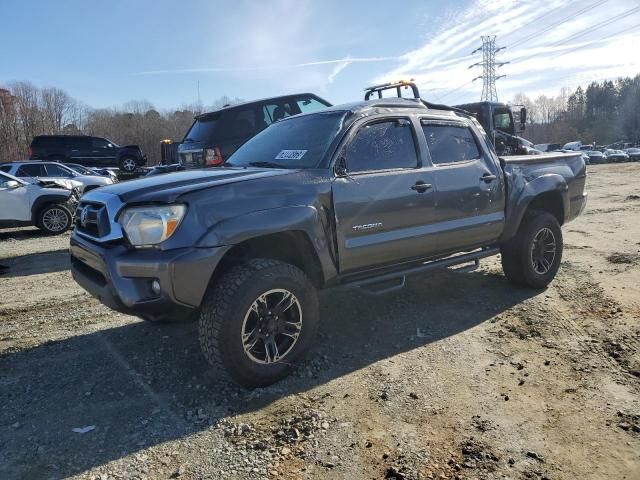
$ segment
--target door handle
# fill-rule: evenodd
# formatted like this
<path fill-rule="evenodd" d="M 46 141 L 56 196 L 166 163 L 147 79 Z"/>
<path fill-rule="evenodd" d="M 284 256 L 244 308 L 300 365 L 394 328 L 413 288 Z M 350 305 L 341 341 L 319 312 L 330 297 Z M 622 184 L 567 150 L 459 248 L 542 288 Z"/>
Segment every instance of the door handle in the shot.
<path fill-rule="evenodd" d="M 416 191 L 419 193 L 423 193 L 428 190 L 432 188 L 432 184 L 425 183 L 424 181 L 417 181 L 412 187 L 411 185 L 411 189 Z"/>
<path fill-rule="evenodd" d="M 480 180 L 484 181 L 485 183 L 489 183 L 497 179 L 497 176 L 492 174 L 486 173 L 481 177 L 480 176 Z"/>

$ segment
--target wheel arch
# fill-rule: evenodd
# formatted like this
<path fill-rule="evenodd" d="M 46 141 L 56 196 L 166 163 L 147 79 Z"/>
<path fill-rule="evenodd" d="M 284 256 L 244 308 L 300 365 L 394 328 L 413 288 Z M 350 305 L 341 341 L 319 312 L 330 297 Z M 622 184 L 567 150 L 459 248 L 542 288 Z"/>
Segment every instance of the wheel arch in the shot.
<path fill-rule="evenodd" d="M 569 210 L 569 190 L 565 178 L 557 174 L 548 174 L 538 177 L 526 184 L 519 195 L 510 194 L 508 200 L 508 205 L 513 205 L 511 214 L 507 216 L 507 220 L 502 238 L 503 242 L 515 236 L 526 214 L 531 211 L 536 210 L 548 212 L 555 217 L 561 226 L 565 223 Z"/>
<path fill-rule="evenodd" d="M 320 260 L 307 233 L 301 230 L 290 230 L 261 235 L 249 238 L 236 244 L 227 251 L 215 269 L 211 281 L 213 281 L 230 268 L 253 259 L 264 258 L 281 261 L 296 266 L 308 276 L 316 288 L 320 288 L 324 285 L 325 279 Z"/>
<path fill-rule="evenodd" d="M 31 207 L 31 213 L 32 223 L 36 224 L 40 213 L 42 209 L 51 204 L 65 204 L 68 200 L 70 195 L 49 194 L 40 196 L 34 201 Z M 66 208 L 69 210 L 67 206 Z"/>

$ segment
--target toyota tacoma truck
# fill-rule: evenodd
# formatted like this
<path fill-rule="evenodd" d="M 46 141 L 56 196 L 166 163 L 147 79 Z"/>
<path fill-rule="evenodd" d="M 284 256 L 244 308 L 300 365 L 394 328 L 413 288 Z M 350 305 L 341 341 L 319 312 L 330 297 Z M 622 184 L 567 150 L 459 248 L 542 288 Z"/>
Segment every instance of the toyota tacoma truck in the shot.
<path fill-rule="evenodd" d="M 454 108 L 429 106 L 418 99 L 385 98 L 336 106 L 276 121 L 237 150 L 221 168 L 184 171 L 116 184 L 85 194 L 79 203 L 70 245 L 73 278 L 84 288 L 112 309 L 156 322 L 198 318 L 201 347 L 210 364 L 241 385 L 251 388 L 273 384 L 301 362 L 320 324 L 317 291 L 328 288 L 351 287 L 376 295 L 403 287 L 406 275 L 445 267 L 475 268 L 481 258 L 500 254 L 505 276 L 514 284 L 540 290 L 549 284 L 557 273 L 563 252 L 562 225 L 578 216 L 585 207 L 585 164 L 579 153 L 498 157 L 488 136 L 474 117 Z"/>

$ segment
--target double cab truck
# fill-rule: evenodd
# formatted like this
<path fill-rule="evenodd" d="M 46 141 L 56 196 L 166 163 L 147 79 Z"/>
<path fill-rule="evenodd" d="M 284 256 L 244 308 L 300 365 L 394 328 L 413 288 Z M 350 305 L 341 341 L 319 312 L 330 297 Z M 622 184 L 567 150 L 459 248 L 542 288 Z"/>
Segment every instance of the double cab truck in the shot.
<path fill-rule="evenodd" d="M 79 203 L 70 247 L 73 277 L 81 286 L 112 309 L 156 322 L 198 318 L 201 349 L 212 366 L 225 371 L 232 380 L 246 387 L 266 386 L 279 380 L 300 363 L 320 325 L 317 291 L 328 288 L 351 287 L 378 295 L 403 287 L 406 275 L 445 267 L 474 268 L 482 258 L 500 254 L 504 273 L 513 284 L 536 289 L 547 287 L 557 273 L 563 253 L 562 225 L 578 216 L 586 206 L 586 166 L 579 153 L 499 157 L 483 128 L 474 117 L 453 108 L 429 106 L 418 99 L 384 98 L 329 107 L 315 112 L 280 119 L 247 142 L 220 168 L 191 170 L 115 184 L 84 195 Z"/>

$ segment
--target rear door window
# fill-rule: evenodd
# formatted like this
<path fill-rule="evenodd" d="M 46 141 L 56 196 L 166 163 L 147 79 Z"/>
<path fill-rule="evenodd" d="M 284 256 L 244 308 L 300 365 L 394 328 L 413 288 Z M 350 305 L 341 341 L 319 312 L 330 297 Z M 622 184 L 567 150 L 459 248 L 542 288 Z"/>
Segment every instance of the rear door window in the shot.
<path fill-rule="evenodd" d="M 233 118 L 229 136 L 234 137 L 244 137 L 252 135 L 256 131 L 257 127 L 256 110 L 254 106 L 249 108 L 244 108 L 236 110 L 234 118 Z"/>
<path fill-rule="evenodd" d="M 406 168 L 416 168 L 418 164 L 416 149 L 411 123 L 404 118 L 367 125 L 360 129 L 346 149 L 346 159 L 348 170 L 353 173 L 371 171 Z"/>
<path fill-rule="evenodd" d="M 53 177 L 70 178 L 74 176 L 70 171 L 63 167 L 59 165 L 51 164 L 47 164 L 45 167 L 48 177 Z"/>
<path fill-rule="evenodd" d="M 46 177 L 47 175 L 43 165 L 39 164 L 27 164 L 19 167 L 19 168 L 16 174 L 17 177 Z"/>
<path fill-rule="evenodd" d="M 87 151 L 91 149 L 91 140 L 88 136 L 87 138 L 75 138 L 70 142 L 72 151 Z"/>
<path fill-rule="evenodd" d="M 424 124 L 422 127 L 427 143 L 432 163 L 436 165 L 467 161 L 481 158 L 481 154 L 474 136 L 468 127 L 464 126 L 437 124 Z"/>

